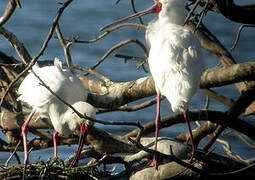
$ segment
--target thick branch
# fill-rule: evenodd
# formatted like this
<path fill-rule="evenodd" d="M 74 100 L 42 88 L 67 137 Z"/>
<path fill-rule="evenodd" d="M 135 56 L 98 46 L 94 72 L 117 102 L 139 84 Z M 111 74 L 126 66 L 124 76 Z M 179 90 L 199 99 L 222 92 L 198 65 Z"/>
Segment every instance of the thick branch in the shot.
<path fill-rule="evenodd" d="M 255 24 L 255 19 L 250 17 L 255 17 L 255 3 L 248 4 L 244 5 L 236 5 L 233 0 L 212 0 L 209 5 L 210 9 L 211 10 L 217 13 L 219 13 L 231 20 L 239 23 L 248 24 Z"/>
<path fill-rule="evenodd" d="M 98 107 L 115 109 L 115 108 L 120 106 L 142 98 L 154 95 L 156 93 L 155 90 L 153 78 L 150 76 L 138 79 L 135 81 L 124 82 L 118 83 L 113 82 L 105 83 L 90 79 L 82 76 L 81 78 L 86 88 L 93 92 L 102 95 L 90 95 L 88 101 Z M 229 65 L 228 66 L 211 68 L 204 71 L 201 77 L 200 84 L 200 88 L 208 88 L 217 87 L 244 81 L 255 80 L 255 62 L 251 62 L 247 63 L 244 63 Z M 228 101 L 227 104 L 233 104 Z"/>
<path fill-rule="evenodd" d="M 0 27 L 0 34 L 4 36 L 10 43 L 13 48 L 14 48 L 21 59 L 25 64 L 31 61 L 32 58 L 31 57 L 27 50 L 21 41 L 19 41 L 19 40 L 16 36 L 16 35 L 6 29 L 2 27 Z"/>
<path fill-rule="evenodd" d="M 255 140 L 255 135 L 253 132 L 255 131 L 255 127 L 239 119 L 228 115 L 222 112 L 209 110 L 193 110 L 189 112 L 189 117 L 191 121 L 200 120 L 210 121 L 214 123 L 220 124 L 234 129 L 246 135 L 252 139 Z M 182 113 L 177 113 L 179 114 L 172 114 L 162 118 L 161 122 L 160 129 L 163 128 L 171 126 L 175 124 L 182 123 L 186 122 L 185 121 Z M 151 122 L 145 125 L 144 126 L 143 136 L 155 130 L 155 123 L 156 122 L 152 121 Z M 126 136 L 136 136 L 139 130 L 137 128 L 136 130 L 130 132 L 130 133 L 126 134 Z"/>
<path fill-rule="evenodd" d="M 201 77 L 200 84 L 200 88 L 208 88 L 217 87 L 221 86 L 235 83 L 244 81 L 255 80 L 255 62 L 246 62 L 248 63 L 244 63 L 229 65 L 222 67 L 216 67 L 208 69 L 204 71 Z"/>

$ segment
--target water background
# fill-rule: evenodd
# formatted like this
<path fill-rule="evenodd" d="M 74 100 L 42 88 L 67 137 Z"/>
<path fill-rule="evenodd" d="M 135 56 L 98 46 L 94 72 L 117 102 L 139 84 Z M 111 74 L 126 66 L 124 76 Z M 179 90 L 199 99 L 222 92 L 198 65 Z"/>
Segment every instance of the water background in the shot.
<path fill-rule="evenodd" d="M 116 7 L 113 0 L 109 1 L 101 0 L 95 1 L 83 1 L 73 1 L 64 12 L 59 22 L 64 37 L 72 37 L 79 34 L 80 40 L 86 40 L 93 39 L 99 35 L 98 29 L 104 25 L 109 23 L 121 17 L 127 16 L 133 12 L 129 1 L 123 0 Z M 15 34 L 23 43 L 32 57 L 36 55 L 40 49 L 47 35 L 54 18 L 59 7 L 58 1 L 46 0 L 27 0 L 22 2 L 22 9 L 17 8 L 14 14 L 4 27 Z M 90 67 L 100 59 L 108 49 L 124 40 L 131 39 L 138 39 L 145 43 L 144 38 L 144 30 L 131 27 L 126 27 L 118 30 L 101 40 L 91 44 L 73 44 L 71 48 L 71 52 L 74 63 L 87 67 Z M 139 63 L 129 61 L 125 64 L 122 60 L 111 55 L 95 70 L 115 81 L 129 81 L 149 75 L 141 69 L 137 70 L 136 67 Z M 208 12 L 203 22 L 212 33 L 217 36 L 226 48 L 230 49 L 233 43 L 240 24 L 231 22 L 220 15 Z M 255 28 L 245 28 L 242 33 L 238 44 L 232 54 L 237 62 L 244 62 L 254 60 L 255 32 Z M 154 119 L 155 113 L 155 105 L 136 112 L 116 112 L 98 115 L 98 119 L 116 121 L 121 120 L 134 121 L 138 120 L 144 124 Z M 224 135 L 223 138 L 229 141 L 233 151 L 246 159 L 254 156 L 255 151 L 250 148 L 233 135 Z M 64 60 L 64 54 L 61 46 L 56 38 L 52 38 L 44 54 L 40 58 L 40 60 L 51 60 L 57 57 Z M 136 44 L 130 44 L 115 51 L 115 53 L 144 57 L 143 51 Z M 160 131 L 160 136 L 165 136 L 174 137 L 187 129 L 185 124 L 180 124 Z M 239 95 L 234 85 L 212 89 L 235 101 Z M 30 162 L 40 159 L 45 160 L 53 156 L 53 149 L 50 148 L 39 151 L 35 151 L 30 154 Z M 190 105 L 190 109 L 200 109 L 204 107 L 205 99 L 205 94 L 197 93 L 194 97 Z M 9 55 L 19 59 L 16 53 L 7 41 L 0 35 L 0 50 Z M 96 125 L 97 127 L 110 132 L 121 135 L 131 130 L 133 127 L 114 127 L 110 126 Z M 65 159 L 75 151 L 78 146 L 63 146 L 59 148 L 59 157 Z M 204 50 L 207 68 L 217 66 L 218 60 Z M 228 107 L 211 99 L 209 108 L 215 110 L 226 111 Z M 142 10 L 153 3 L 149 0 L 140 0 L 135 2 L 137 10 Z M 162 117 L 171 113 L 169 105 L 167 101 L 163 101 L 162 106 Z M 6 153 L 0 152 L 0 164 L 2 166 L 11 153 Z M 2 14 L 8 1 L 1 1 L 0 8 L 0 13 Z M 154 18 L 154 14 L 143 18 L 145 23 Z M 215 152 L 223 152 L 221 146 L 217 144 Z M 142 102 L 147 99 L 128 104 L 133 105 Z M 5 140 L 7 140 L 1 132 L 0 137 Z M 23 153 L 19 152 L 22 162 Z M 9 163 L 15 164 L 15 159 Z M 246 119 L 252 121 L 252 117 Z M 247 0 L 241 3 L 248 2 Z M 139 22 L 135 19 L 134 22 Z M 28 138 L 33 138 L 33 135 Z"/>

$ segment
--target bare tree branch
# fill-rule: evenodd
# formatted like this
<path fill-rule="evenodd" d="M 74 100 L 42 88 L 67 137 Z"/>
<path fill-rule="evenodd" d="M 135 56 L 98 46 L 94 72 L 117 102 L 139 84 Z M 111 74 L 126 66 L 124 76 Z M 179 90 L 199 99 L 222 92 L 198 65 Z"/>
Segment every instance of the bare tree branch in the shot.
<path fill-rule="evenodd" d="M 66 43 L 63 37 L 58 23 L 57 24 L 55 28 L 56 33 L 59 41 L 64 51 L 65 59 L 66 57 L 67 66 L 72 73 L 74 73 L 73 71 L 72 64 L 72 60 L 70 52 L 70 47 L 72 44 L 72 42 L 70 42 L 66 44 Z"/>
<path fill-rule="evenodd" d="M 227 18 L 233 21 L 245 24 L 255 24 L 255 20 L 253 18 L 249 18 L 255 16 L 255 3 L 253 3 L 242 5 L 236 5 L 233 0 L 211 0 L 210 5 L 209 4 L 210 10 L 211 10 L 217 13 L 219 13 L 223 15 Z"/>
<path fill-rule="evenodd" d="M 14 12 L 16 8 L 17 4 L 18 1 L 18 6 L 20 7 L 19 1 L 17 0 L 10 0 L 3 15 L 0 19 L 0 27 L 2 26 L 7 22 Z"/>

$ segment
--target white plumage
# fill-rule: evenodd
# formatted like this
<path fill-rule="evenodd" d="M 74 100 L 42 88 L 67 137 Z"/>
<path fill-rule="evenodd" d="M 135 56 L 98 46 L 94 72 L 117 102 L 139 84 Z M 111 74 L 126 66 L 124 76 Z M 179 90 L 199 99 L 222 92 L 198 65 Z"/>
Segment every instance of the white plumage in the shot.
<path fill-rule="evenodd" d="M 157 110 L 155 124 L 156 128 L 155 139 L 155 152 L 157 149 L 158 125 L 160 121 L 160 94 L 164 95 L 170 103 L 174 113 L 180 111 L 184 113 L 184 118 L 187 123 L 191 139 L 193 152 L 195 148 L 193 141 L 190 125 L 189 124 L 187 111 L 189 102 L 199 87 L 200 77 L 202 73 L 203 65 L 204 64 L 199 41 L 189 30 L 184 28 L 183 26 L 185 18 L 185 9 L 182 0 L 155 0 L 156 2 L 153 6 L 126 18 L 121 19 L 100 29 L 101 31 L 125 20 L 150 13 L 154 13 L 158 14 L 158 17 L 151 21 L 148 25 L 146 31 L 146 40 L 150 49 L 149 53 L 148 62 L 151 73 L 154 80 L 157 93 Z M 157 166 L 156 158 L 154 153 L 152 165 Z"/>
<path fill-rule="evenodd" d="M 18 92 L 20 95 L 19 100 L 26 102 L 31 105 L 33 109 L 32 113 L 36 114 L 37 119 L 40 117 L 45 118 L 49 118 L 51 121 L 55 131 L 58 133 L 68 135 L 72 133 L 81 125 L 85 124 L 87 127 L 93 125 L 93 122 L 85 119 L 79 118 L 74 111 L 62 102 L 54 95 L 50 91 L 44 87 L 36 76 L 31 72 L 30 72 L 23 81 L 19 87 Z M 95 118 L 96 114 L 96 109 L 92 106 L 85 102 L 87 98 L 87 93 L 81 81 L 74 75 L 68 70 L 62 68 L 61 62 L 57 59 L 54 60 L 54 66 L 47 66 L 40 68 L 36 63 L 33 67 L 33 70 L 38 77 L 57 95 L 62 99 L 74 107 L 80 113 L 90 117 Z M 25 122 L 23 126 L 24 130 L 23 137 L 26 138 L 26 128 L 31 118 Z M 56 151 L 55 142 L 54 143 L 54 153 L 56 157 Z M 24 152 L 26 157 L 25 148 L 25 142 L 24 145 Z M 24 158 L 24 164 L 26 164 L 26 158 Z M 24 142 L 27 140 L 24 138 Z M 55 136 L 54 141 L 56 141 Z"/>
<path fill-rule="evenodd" d="M 159 13 L 158 17 L 148 24 L 146 32 L 146 39 L 147 43 L 150 48 L 148 62 L 151 73 L 155 82 L 156 90 L 167 98 L 171 105 L 173 112 L 181 111 L 182 112 L 188 109 L 188 103 L 197 90 L 198 89 L 203 66 L 203 59 L 200 44 L 197 38 L 188 30 L 183 27 L 185 15 L 184 7 L 181 0 L 159 0 L 162 4 L 162 9 Z"/>

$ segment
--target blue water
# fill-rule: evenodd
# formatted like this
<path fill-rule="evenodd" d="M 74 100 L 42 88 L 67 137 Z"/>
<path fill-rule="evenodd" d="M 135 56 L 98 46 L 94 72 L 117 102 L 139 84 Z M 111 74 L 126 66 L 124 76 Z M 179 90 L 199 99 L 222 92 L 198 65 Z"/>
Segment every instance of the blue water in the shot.
<path fill-rule="evenodd" d="M 60 25 L 62 32 L 65 37 L 72 37 L 79 34 L 80 40 L 86 40 L 93 39 L 100 34 L 97 29 L 108 23 L 132 13 L 129 2 L 122 0 L 117 7 L 114 5 L 114 1 L 107 1 L 102 0 L 94 2 L 90 1 L 73 1 L 70 6 L 66 9 L 60 20 Z M 32 57 L 37 54 L 43 43 L 59 7 L 58 1 L 46 0 L 27 0 L 22 2 L 22 9 L 17 9 L 12 17 L 4 27 L 15 34 L 24 44 Z M 136 38 L 145 43 L 144 38 L 144 29 L 137 30 L 133 27 L 125 27 L 109 35 L 105 38 L 92 44 L 73 44 L 71 48 L 71 52 L 74 63 L 84 66 L 90 67 L 100 59 L 108 49 L 124 40 Z M 141 69 L 137 70 L 136 67 L 138 63 L 134 62 L 123 63 L 123 60 L 113 57 L 111 54 L 96 70 L 114 81 L 129 81 L 149 75 Z M 230 49 L 234 40 L 240 24 L 232 22 L 223 18 L 219 15 L 209 12 L 204 19 L 204 23 L 219 39 L 227 49 Z M 255 28 L 246 28 L 241 35 L 238 45 L 232 54 L 238 63 L 252 60 L 254 57 L 254 50 Z M 154 119 L 155 113 L 155 105 L 136 112 L 115 112 L 98 115 L 99 119 L 116 121 L 121 120 L 134 121 L 138 120 L 144 124 Z M 59 58 L 64 60 L 64 56 L 62 48 L 56 38 L 52 38 L 44 54 L 40 58 L 40 60 Z M 240 154 L 244 158 L 253 157 L 255 151 L 249 148 L 237 138 L 231 135 L 223 137 L 230 141 L 233 151 Z M 145 57 L 143 52 L 136 44 L 131 44 L 113 52 L 136 56 Z M 219 88 L 214 88 L 214 90 L 233 100 L 238 98 L 239 94 L 234 85 L 230 85 Z M 43 161 L 53 156 L 53 149 L 44 149 L 46 150 L 32 152 L 30 155 L 30 161 L 35 161 L 40 157 Z M 183 124 L 160 131 L 160 135 L 173 137 L 181 132 L 186 131 L 186 126 Z M 198 92 L 194 97 L 190 105 L 190 109 L 199 109 L 203 108 L 206 96 Z M 0 49 L 8 55 L 19 59 L 16 53 L 4 38 L 0 36 Z M 123 134 L 133 128 L 131 127 L 115 127 L 95 125 L 100 128 L 118 134 Z M 60 158 L 66 158 L 76 150 L 76 146 L 71 147 L 63 146 L 59 148 Z M 206 67 L 212 67 L 218 65 L 218 60 L 205 51 Z M 210 109 L 224 111 L 229 108 L 212 99 L 210 102 Z M 146 0 L 140 0 L 135 2 L 137 10 L 141 10 L 153 3 Z M 162 116 L 172 113 L 168 102 L 164 101 L 162 104 Z M 4 164 L 10 153 L 4 153 L 0 152 L 0 165 Z M 4 11 L 7 1 L 3 1 L 0 7 L 0 13 Z M 152 14 L 142 20 L 146 23 L 154 17 Z M 216 151 L 222 152 L 221 146 L 217 146 Z M 1 138 L 6 140 L 3 134 L 0 134 Z M 20 157 L 23 158 L 23 153 L 19 152 Z M 145 101 L 141 100 L 130 105 Z M 11 163 L 15 163 L 14 159 Z"/>

